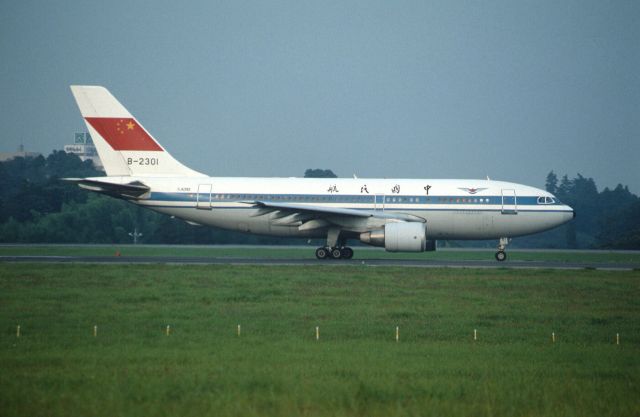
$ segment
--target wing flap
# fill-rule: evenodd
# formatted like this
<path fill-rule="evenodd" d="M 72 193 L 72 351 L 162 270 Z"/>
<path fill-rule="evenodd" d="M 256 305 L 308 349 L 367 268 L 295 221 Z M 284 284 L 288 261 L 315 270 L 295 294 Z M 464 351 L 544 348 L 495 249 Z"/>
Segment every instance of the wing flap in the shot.
<path fill-rule="evenodd" d="M 280 217 L 290 214 L 298 213 L 303 214 L 309 214 L 323 218 L 338 216 L 343 216 L 353 218 L 372 218 L 396 220 L 410 222 L 427 222 L 424 218 L 405 213 L 376 211 L 346 208 L 311 205 L 267 202 L 263 201 L 244 201 L 243 203 L 252 205 L 260 209 L 260 216 L 272 212 L 277 211 L 284 212 Z"/>

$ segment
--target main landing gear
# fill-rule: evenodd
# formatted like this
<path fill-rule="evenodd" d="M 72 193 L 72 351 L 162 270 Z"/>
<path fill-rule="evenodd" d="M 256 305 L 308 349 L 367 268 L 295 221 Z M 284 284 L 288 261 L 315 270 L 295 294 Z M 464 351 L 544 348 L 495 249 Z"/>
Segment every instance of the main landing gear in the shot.
<path fill-rule="evenodd" d="M 352 248 L 343 246 L 344 247 L 321 247 L 316 250 L 316 257 L 319 259 L 351 259 L 354 252 Z"/>
<path fill-rule="evenodd" d="M 325 247 L 321 247 L 316 250 L 316 257 L 319 259 L 351 259 L 354 253 L 353 249 L 344 245 L 345 239 L 341 237 L 341 229 L 333 227 L 327 231 L 327 242 Z"/>
<path fill-rule="evenodd" d="M 507 259 L 507 255 L 505 251 L 506 247 L 509 243 L 511 239 L 504 237 L 500 239 L 498 247 L 498 251 L 495 253 L 495 257 L 497 261 L 501 262 L 506 260 Z"/>

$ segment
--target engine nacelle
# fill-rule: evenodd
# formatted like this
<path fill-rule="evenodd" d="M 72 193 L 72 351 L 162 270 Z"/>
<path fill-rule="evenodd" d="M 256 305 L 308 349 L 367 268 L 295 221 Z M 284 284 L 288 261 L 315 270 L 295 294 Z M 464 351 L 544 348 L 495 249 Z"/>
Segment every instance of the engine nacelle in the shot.
<path fill-rule="evenodd" d="M 388 223 L 384 225 L 384 229 L 367 232 L 360 234 L 360 240 L 364 243 L 376 246 L 384 246 L 386 251 L 395 252 L 416 252 L 431 251 L 435 250 L 435 241 L 426 239 L 426 224 L 415 222 L 398 222 L 396 223 Z"/>

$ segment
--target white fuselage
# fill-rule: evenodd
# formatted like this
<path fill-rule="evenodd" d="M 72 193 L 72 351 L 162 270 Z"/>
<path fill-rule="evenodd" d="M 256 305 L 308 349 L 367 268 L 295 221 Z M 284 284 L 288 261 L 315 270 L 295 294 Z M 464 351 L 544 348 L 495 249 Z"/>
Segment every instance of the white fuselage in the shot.
<path fill-rule="evenodd" d="M 426 220 L 427 239 L 490 239 L 519 236 L 544 231 L 560 225 L 574 218 L 573 209 L 559 201 L 547 191 L 515 183 L 487 180 L 297 178 L 141 177 L 121 177 L 107 177 L 110 183 L 128 183 L 138 180 L 150 187 L 151 191 L 134 202 L 144 207 L 198 224 L 245 232 L 277 236 L 300 237 L 325 237 L 328 231 L 320 224 L 316 227 L 300 227 L 292 218 L 290 222 L 276 211 L 264 212 L 251 203 L 258 201 L 318 207 L 339 208 L 373 211 L 377 213 L 404 213 Z M 364 221 L 356 221 L 342 225 L 345 232 L 359 233 L 381 226 L 387 221 L 383 218 L 374 217 Z"/>

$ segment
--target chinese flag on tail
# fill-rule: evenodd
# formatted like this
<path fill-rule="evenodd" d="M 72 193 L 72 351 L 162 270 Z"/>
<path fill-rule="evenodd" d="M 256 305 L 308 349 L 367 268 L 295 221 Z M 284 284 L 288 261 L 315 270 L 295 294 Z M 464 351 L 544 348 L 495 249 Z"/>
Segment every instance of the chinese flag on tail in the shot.
<path fill-rule="evenodd" d="M 132 118 L 116 118 L 94 117 L 85 117 L 86 121 L 105 139 L 114 150 L 119 151 L 164 151 L 145 130 Z"/>

